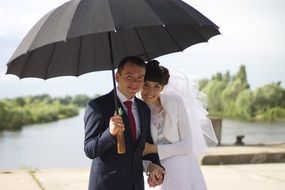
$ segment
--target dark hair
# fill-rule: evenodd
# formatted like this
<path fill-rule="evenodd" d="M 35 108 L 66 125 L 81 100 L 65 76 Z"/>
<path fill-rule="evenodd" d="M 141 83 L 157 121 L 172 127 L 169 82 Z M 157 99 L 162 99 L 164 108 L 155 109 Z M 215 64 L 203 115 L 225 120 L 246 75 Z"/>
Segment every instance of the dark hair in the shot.
<path fill-rule="evenodd" d="M 124 68 L 124 66 L 128 63 L 134 64 L 141 67 L 145 68 L 145 64 L 146 65 L 143 60 L 139 57 L 135 56 L 126 56 L 128 57 L 124 57 L 119 63 L 118 68 L 118 73 L 122 73 L 121 72 Z"/>
<path fill-rule="evenodd" d="M 144 81 L 148 81 L 157 82 L 163 86 L 168 84 L 169 77 L 170 77 L 168 69 L 162 66 L 160 66 L 158 61 L 154 60 L 152 60 L 146 64 L 146 71 Z"/>

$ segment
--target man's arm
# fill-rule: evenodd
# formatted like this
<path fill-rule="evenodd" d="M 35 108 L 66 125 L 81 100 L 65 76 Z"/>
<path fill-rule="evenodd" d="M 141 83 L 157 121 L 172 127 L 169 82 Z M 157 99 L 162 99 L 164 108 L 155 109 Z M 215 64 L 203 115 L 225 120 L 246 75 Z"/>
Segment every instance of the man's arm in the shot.
<path fill-rule="evenodd" d="M 148 176 L 148 180 L 147 180 L 150 187 L 154 187 L 161 184 L 163 182 L 164 178 L 165 171 L 163 167 L 161 166 L 160 161 L 159 155 L 156 153 L 150 153 L 152 154 L 143 155 L 143 163 L 145 167 L 147 162 L 146 160 L 150 161 L 147 166 L 147 170 L 146 172 Z M 148 109 L 149 113 L 148 116 L 149 122 L 146 133 L 146 142 L 150 144 L 154 144 L 153 140 L 151 136 L 150 127 L 150 110 Z"/>
<path fill-rule="evenodd" d="M 86 156 L 90 158 L 91 159 L 93 159 L 98 156 L 103 154 L 111 147 L 116 143 L 116 139 L 113 137 L 109 131 L 109 127 L 104 125 L 108 125 L 103 120 L 103 115 L 99 109 L 99 105 L 96 111 L 94 106 L 87 105 L 84 117 L 85 129 L 84 149 Z"/>
<path fill-rule="evenodd" d="M 159 165 L 160 166 L 161 166 L 160 161 L 159 155 L 156 153 L 150 153 L 152 154 L 148 154 L 143 156 L 143 160 L 148 160 L 155 164 Z M 147 127 L 146 140 L 146 142 L 150 144 L 154 144 L 153 141 L 152 137 L 151 136 L 150 129 L 151 128 Z"/>

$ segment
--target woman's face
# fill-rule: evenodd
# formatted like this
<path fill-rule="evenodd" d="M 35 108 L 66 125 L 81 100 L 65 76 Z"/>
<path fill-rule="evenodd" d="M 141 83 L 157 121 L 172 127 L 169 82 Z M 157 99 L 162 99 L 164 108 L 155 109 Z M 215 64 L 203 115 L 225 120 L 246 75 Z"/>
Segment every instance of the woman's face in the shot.
<path fill-rule="evenodd" d="M 141 93 L 141 95 L 144 101 L 148 104 L 153 104 L 157 102 L 161 92 L 163 89 L 163 85 L 159 84 L 161 83 L 149 81 L 145 81 L 142 88 Z"/>

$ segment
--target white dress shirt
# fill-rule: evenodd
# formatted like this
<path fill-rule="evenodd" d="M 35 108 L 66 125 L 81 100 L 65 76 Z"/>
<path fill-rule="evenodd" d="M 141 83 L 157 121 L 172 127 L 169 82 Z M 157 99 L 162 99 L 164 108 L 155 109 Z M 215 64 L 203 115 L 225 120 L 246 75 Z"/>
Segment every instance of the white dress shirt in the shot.
<path fill-rule="evenodd" d="M 136 125 L 136 132 L 137 138 L 139 137 L 140 133 L 140 122 L 139 118 L 138 107 L 133 96 L 131 99 L 127 99 L 120 91 L 121 90 L 117 89 L 117 95 L 126 113 L 128 113 L 128 111 L 126 105 L 123 103 L 126 101 L 132 101 L 132 112 L 134 116 Z"/>

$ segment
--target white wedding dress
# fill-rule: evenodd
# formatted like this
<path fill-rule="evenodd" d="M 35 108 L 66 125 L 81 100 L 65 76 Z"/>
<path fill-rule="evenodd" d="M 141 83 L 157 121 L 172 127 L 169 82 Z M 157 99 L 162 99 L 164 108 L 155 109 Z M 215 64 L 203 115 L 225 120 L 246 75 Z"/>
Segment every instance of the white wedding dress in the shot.
<path fill-rule="evenodd" d="M 203 95 L 198 89 L 197 83 L 190 80 L 188 76 L 181 72 L 176 70 L 170 70 L 170 77 L 169 84 L 165 86 L 164 90 L 160 97 L 161 102 L 163 109 L 160 113 L 155 106 L 150 105 L 151 111 L 151 131 L 154 142 L 157 145 L 161 163 L 166 172 L 163 183 L 161 185 L 151 189 L 147 183 L 147 178 L 145 175 L 145 189 L 166 190 L 206 190 L 207 188 L 199 163 L 201 156 L 206 153 L 207 147 L 209 145 L 217 145 L 217 140 L 210 121 L 207 117 L 206 105 L 205 101 L 201 101 L 201 95 Z"/>

